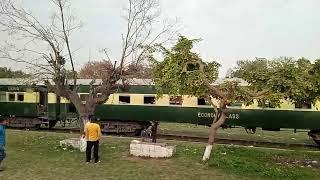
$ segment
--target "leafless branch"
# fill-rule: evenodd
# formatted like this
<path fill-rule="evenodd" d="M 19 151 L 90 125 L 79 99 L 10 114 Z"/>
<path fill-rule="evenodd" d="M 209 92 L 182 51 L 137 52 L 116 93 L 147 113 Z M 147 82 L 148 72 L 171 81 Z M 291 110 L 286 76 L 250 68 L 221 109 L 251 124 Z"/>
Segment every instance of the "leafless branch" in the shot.
<path fill-rule="evenodd" d="M 129 5 L 126 11 L 127 15 L 126 17 L 127 25 L 126 32 L 122 37 L 123 46 L 120 61 L 120 69 L 124 68 L 125 64 L 128 64 L 128 59 L 137 64 L 144 60 L 144 54 L 147 53 L 151 46 L 157 43 L 162 43 L 167 41 L 178 31 L 174 31 L 175 24 L 165 23 L 159 33 L 154 27 L 160 18 L 160 6 L 158 0 L 128 0 Z"/>
<path fill-rule="evenodd" d="M 103 49 L 103 50 L 108 59 L 108 61 L 111 61 L 111 59 L 106 48 Z"/>
<path fill-rule="evenodd" d="M 62 2 L 62 0 L 57 0 L 53 2 L 56 2 L 60 10 L 60 13 L 62 26 L 64 37 L 65 42 L 67 46 L 68 51 L 69 59 L 71 63 L 73 74 L 74 84 L 72 85 L 76 86 L 77 82 L 77 76 L 75 71 L 73 59 L 72 54 L 70 48 L 69 35 L 68 37 L 65 23 L 64 10 L 64 6 L 66 2 L 67 1 Z"/>

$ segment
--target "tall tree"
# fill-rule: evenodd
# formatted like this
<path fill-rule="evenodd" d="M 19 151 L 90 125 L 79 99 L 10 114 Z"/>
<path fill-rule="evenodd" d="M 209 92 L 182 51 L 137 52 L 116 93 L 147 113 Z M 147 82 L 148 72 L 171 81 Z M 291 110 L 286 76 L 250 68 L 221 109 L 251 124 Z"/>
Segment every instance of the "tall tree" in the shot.
<path fill-rule="evenodd" d="M 305 58 L 301 58 L 297 60 L 289 57 L 281 57 L 272 60 L 262 59 L 258 59 L 251 61 L 247 60 L 238 62 L 237 66 L 234 71 L 233 76 L 241 78 L 245 80 L 249 83 L 253 83 L 257 84 L 260 89 L 267 88 L 272 89 L 272 92 L 277 92 L 271 94 L 267 99 L 272 99 L 273 106 L 277 106 L 280 101 L 279 97 L 284 97 L 289 99 L 298 107 L 302 107 L 306 108 L 311 106 L 311 103 L 314 103 L 317 96 L 317 92 L 318 88 L 314 84 L 311 77 L 311 74 L 309 73 L 313 66 L 311 62 Z M 265 101 L 260 101 L 262 107 Z M 276 97 L 270 98 L 271 95 Z"/>
<path fill-rule="evenodd" d="M 225 121 L 225 120 L 228 115 L 228 105 L 233 102 L 241 100 L 242 101 L 252 102 L 252 98 L 261 98 L 266 91 L 254 91 L 257 87 L 245 86 L 247 87 L 240 86 L 238 81 L 227 81 L 220 84 L 213 83 L 218 79 L 218 70 L 221 65 L 214 61 L 210 62 L 204 62 L 198 54 L 191 51 L 195 42 L 200 41 L 196 39 L 190 40 L 183 36 L 181 36 L 176 44 L 170 49 L 160 46 L 159 48 L 164 55 L 163 61 L 156 61 L 154 58 L 154 78 L 156 89 L 159 95 L 165 94 L 176 95 L 192 95 L 198 97 L 204 97 L 212 105 L 215 115 L 211 127 L 207 146 L 203 156 L 203 161 L 209 159 L 214 142 L 217 130 Z M 219 100 L 217 105 L 215 104 L 215 100 Z"/>
<path fill-rule="evenodd" d="M 121 38 L 122 46 L 121 56 L 114 63 L 110 61 L 111 67 L 107 69 L 108 73 L 102 80 L 102 82 L 96 83 L 94 79 L 90 84 L 90 92 L 84 104 L 77 92 L 77 75 L 74 66 L 76 60 L 73 57 L 71 36 L 73 32 L 78 30 L 80 25 L 70 10 L 70 3 L 66 0 L 51 0 L 52 4 L 56 9 L 49 24 L 42 23 L 33 13 L 25 8 L 18 5 L 13 0 L 2 0 L 0 7 L 0 27 L 14 40 L 7 44 L 7 46 L 1 48 L 0 57 L 29 65 L 34 71 L 35 77 L 43 79 L 53 79 L 45 81 L 48 87 L 59 96 L 69 99 L 75 106 L 83 123 L 80 123 L 82 131 L 84 123 L 86 123 L 89 115 L 94 113 L 97 105 L 105 102 L 114 90 L 126 84 L 126 67 L 130 64 L 138 64 L 146 58 L 151 46 L 156 43 L 161 43 L 168 40 L 174 32 L 174 24 L 164 23 L 162 28 L 154 28 L 155 24 L 159 21 L 160 17 L 158 0 L 128 0 L 127 8 L 125 11 L 126 28 Z M 73 75 L 71 82 L 67 80 L 68 69 L 72 69 Z M 44 49 L 38 45 L 46 45 Z M 121 79 L 121 84 L 117 83 Z"/>

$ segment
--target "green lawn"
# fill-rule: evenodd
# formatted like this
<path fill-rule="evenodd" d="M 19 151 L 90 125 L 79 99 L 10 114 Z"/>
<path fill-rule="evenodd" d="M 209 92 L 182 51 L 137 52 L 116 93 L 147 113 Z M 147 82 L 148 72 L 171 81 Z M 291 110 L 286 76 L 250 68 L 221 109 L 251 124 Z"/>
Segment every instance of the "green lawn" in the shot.
<path fill-rule="evenodd" d="M 0 173 L 0 179 L 57 179 L 61 180 L 78 179 L 150 179 L 154 180 L 159 179 L 280 179 L 317 179 L 320 174 L 318 163 L 312 165 L 312 167 L 307 167 L 311 161 L 316 161 L 320 163 L 320 152 L 294 151 L 287 151 L 219 145 L 215 146 L 212 158 L 206 163 L 202 164 L 201 159 L 204 148 L 204 144 L 180 142 L 171 142 L 169 143 L 177 145 L 177 153 L 172 159 L 153 159 L 133 157 L 129 155 L 129 143 L 132 138 L 107 137 L 103 137 L 100 154 L 102 162 L 99 164 L 92 164 L 86 165 L 84 162 L 84 154 L 76 150 L 68 149 L 64 150 L 58 146 L 58 141 L 70 137 L 75 137 L 78 135 L 11 130 L 7 130 L 7 158 L 5 163 L 6 169 Z"/>
<path fill-rule="evenodd" d="M 235 128 L 223 129 L 221 128 L 218 130 L 217 137 L 220 138 L 237 139 L 261 141 L 271 142 L 290 143 L 296 143 L 315 144 L 313 140 L 309 138 L 307 134 L 307 130 L 299 131 L 295 134 L 292 129 L 287 129 L 279 131 L 262 131 L 261 128 L 257 128 L 256 134 L 247 134 L 244 128 Z M 197 136 L 204 137 L 208 137 L 209 131 L 209 127 L 198 125 L 191 124 L 173 123 L 160 123 L 159 129 L 159 133 L 169 134 L 184 135 Z"/>
<path fill-rule="evenodd" d="M 247 134 L 244 128 L 240 128 L 224 129 L 221 128 L 218 130 L 217 137 L 220 138 L 237 139 L 261 141 L 273 142 L 286 143 L 296 143 L 315 144 L 313 140 L 308 137 L 307 133 L 308 130 L 300 130 L 296 133 L 294 133 L 293 129 L 281 129 L 281 131 L 262 131 L 261 128 L 257 128 L 256 134 Z M 167 134 L 186 135 L 193 136 L 208 137 L 209 131 L 209 127 L 200 125 L 189 124 L 185 123 L 168 123 L 160 122 L 159 129 L 159 133 Z M 62 126 L 59 123 L 56 127 Z"/>

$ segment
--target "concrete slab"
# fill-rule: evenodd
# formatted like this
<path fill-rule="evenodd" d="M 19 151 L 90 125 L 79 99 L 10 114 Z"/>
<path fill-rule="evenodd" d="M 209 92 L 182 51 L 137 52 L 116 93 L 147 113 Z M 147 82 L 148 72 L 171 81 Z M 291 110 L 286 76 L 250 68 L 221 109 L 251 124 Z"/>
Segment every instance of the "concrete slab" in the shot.
<path fill-rule="evenodd" d="M 175 154 L 176 150 L 176 147 L 174 146 L 170 146 L 165 143 L 159 143 L 143 142 L 135 140 L 132 140 L 130 144 L 130 154 L 136 156 L 144 157 L 161 158 L 166 158 L 171 157 Z"/>

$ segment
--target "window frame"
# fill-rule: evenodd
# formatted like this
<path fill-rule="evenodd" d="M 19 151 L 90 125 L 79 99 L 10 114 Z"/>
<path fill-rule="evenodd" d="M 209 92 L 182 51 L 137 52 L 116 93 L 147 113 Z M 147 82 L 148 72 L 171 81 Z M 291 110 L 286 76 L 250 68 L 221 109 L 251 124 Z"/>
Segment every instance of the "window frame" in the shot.
<path fill-rule="evenodd" d="M 7 102 L 8 100 L 7 93 L 5 92 L 0 92 L 0 102 Z M 3 99 L 1 99 L 1 97 L 3 94 L 5 98 Z"/>
<path fill-rule="evenodd" d="M 183 102 L 183 97 L 180 95 L 175 96 L 173 95 L 174 96 L 169 96 L 169 105 L 172 106 L 182 106 Z M 174 101 L 175 102 L 179 102 L 179 104 L 175 103 L 174 104 L 172 103 L 173 101 L 171 98 L 178 98 L 181 100 L 179 101 Z"/>
<path fill-rule="evenodd" d="M 131 104 L 131 96 L 129 95 L 119 95 L 119 103 L 117 104 Z M 123 97 L 129 98 L 129 102 L 121 101 L 120 98 Z"/>
<path fill-rule="evenodd" d="M 86 103 L 86 100 L 85 99 L 90 95 L 87 93 L 81 93 L 80 92 L 79 97 L 82 103 Z M 84 97 L 84 98 L 83 99 L 83 97 Z"/>
<path fill-rule="evenodd" d="M 197 106 L 210 106 L 210 103 L 208 102 L 207 101 L 205 98 L 199 98 L 198 96 L 197 101 Z M 203 104 L 199 104 L 199 100 L 202 99 L 203 99 L 205 103 Z"/>
<path fill-rule="evenodd" d="M 20 102 L 24 102 L 25 100 L 25 94 L 23 93 L 17 93 L 16 96 L 16 101 Z M 19 100 L 19 96 L 21 96 L 22 94 L 23 100 Z"/>
<path fill-rule="evenodd" d="M 153 95 L 144 95 L 143 98 L 143 104 L 146 105 L 155 105 L 156 103 L 156 97 Z M 146 103 L 146 99 L 144 98 L 153 98 L 153 103 Z"/>
<path fill-rule="evenodd" d="M 16 93 L 8 93 L 8 102 L 15 102 L 16 100 Z M 10 100 L 10 95 L 14 95 L 14 100 Z"/>

